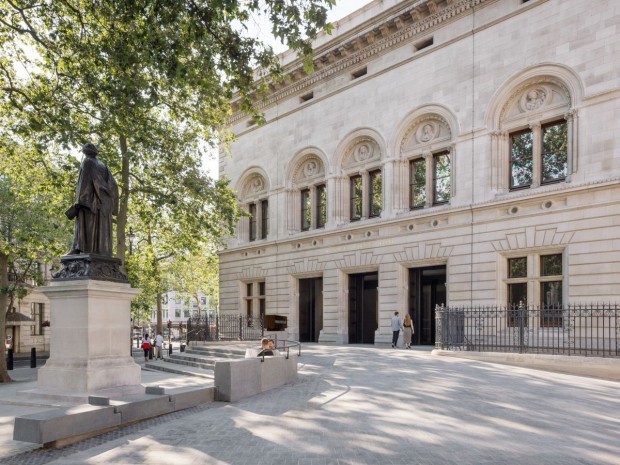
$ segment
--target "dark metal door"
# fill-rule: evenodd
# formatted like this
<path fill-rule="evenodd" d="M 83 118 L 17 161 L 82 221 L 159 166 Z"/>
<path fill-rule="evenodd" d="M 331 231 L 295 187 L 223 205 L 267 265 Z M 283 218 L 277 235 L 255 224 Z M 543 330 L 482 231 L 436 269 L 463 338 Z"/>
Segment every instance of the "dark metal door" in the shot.
<path fill-rule="evenodd" d="M 413 339 L 413 344 L 426 345 L 434 345 L 435 341 L 435 306 L 446 303 L 446 266 L 438 266 L 423 268 L 414 268 L 409 270 L 409 312 L 414 322 L 415 332 Z"/>
<path fill-rule="evenodd" d="M 322 297 L 323 279 L 319 277 L 320 278 L 299 279 L 299 334 L 300 342 L 318 342 L 323 322 L 323 301 Z"/>
<path fill-rule="evenodd" d="M 377 303 L 378 295 L 377 291 L 378 283 L 378 273 L 374 272 L 370 273 L 354 274 L 349 275 L 349 343 L 365 343 L 374 344 L 374 338 L 375 332 L 378 327 Z"/>

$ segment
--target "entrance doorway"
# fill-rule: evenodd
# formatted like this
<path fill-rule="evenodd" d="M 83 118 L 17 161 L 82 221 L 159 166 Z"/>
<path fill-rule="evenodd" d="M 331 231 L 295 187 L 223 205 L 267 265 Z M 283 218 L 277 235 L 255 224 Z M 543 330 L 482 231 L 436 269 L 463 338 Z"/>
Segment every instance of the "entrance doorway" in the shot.
<path fill-rule="evenodd" d="M 374 336 L 378 326 L 378 272 L 372 272 L 371 273 L 353 274 L 349 274 L 349 321 L 348 325 L 349 333 L 349 344 L 363 343 L 374 344 Z"/>
<path fill-rule="evenodd" d="M 323 301 L 322 297 L 323 285 L 323 280 L 320 276 L 319 278 L 299 279 L 299 337 L 300 342 L 318 342 L 323 320 Z"/>
<path fill-rule="evenodd" d="M 435 305 L 446 304 L 446 265 L 421 268 L 413 268 L 409 270 L 409 313 L 414 322 L 415 331 L 412 343 L 420 345 L 434 345 L 435 341 Z"/>

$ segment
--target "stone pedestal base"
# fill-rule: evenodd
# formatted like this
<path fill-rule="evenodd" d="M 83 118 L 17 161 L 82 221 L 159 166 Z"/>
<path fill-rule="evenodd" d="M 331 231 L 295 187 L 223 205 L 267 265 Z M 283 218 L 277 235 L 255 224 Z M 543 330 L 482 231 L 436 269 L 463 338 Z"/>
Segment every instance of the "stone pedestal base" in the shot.
<path fill-rule="evenodd" d="M 51 285 L 41 289 L 51 302 L 51 327 L 50 358 L 38 373 L 38 390 L 81 392 L 92 392 L 106 389 L 141 385 L 141 369 L 131 356 L 131 329 L 130 302 L 140 290 L 131 288 L 129 284 L 86 279 L 87 280 L 52 281 Z"/>

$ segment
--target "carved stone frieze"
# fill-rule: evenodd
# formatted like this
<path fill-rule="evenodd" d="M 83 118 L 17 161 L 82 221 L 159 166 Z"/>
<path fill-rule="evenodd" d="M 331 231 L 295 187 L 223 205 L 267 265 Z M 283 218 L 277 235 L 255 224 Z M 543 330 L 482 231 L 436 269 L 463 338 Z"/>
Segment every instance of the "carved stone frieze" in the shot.
<path fill-rule="evenodd" d="M 76 255 L 66 255 L 61 258 L 62 269 L 52 275 L 52 280 L 57 281 L 80 280 L 89 279 L 122 283 L 129 283 L 127 276 L 121 266 L 123 262 L 117 258 L 93 254 L 80 254 Z"/>

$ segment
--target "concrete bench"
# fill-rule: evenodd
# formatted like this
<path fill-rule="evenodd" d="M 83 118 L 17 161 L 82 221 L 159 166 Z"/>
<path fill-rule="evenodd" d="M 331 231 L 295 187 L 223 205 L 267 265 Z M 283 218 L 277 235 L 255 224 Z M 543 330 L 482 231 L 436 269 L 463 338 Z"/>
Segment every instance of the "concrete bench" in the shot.
<path fill-rule="evenodd" d="M 146 387 L 145 394 L 137 394 L 114 399 L 99 395 L 88 396 L 88 404 L 81 404 L 74 407 L 56 409 L 15 418 L 13 440 L 36 443 L 56 447 L 99 434 L 114 428 L 172 412 L 189 408 L 214 401 L 215 395 L 215 387 L 198 388 L 194 386 L 176 388 Z"/>
<path fill-rule="evenodd" d="M 110 405 L 114 407 L 114 412 L 121 414 L 121 424 L 123 425 L 169 413 L 174 412 L 174 404 L 170 399 L 169 395 L 141 394 L 143 395 L 135 395 L 109 401 Z"/>
<path fill-rule="evenodd" d="M 146 393 L 150 394 L 168 395 L 174 411 L 182 410 L 206 403 L 213 402 L 215 397 L 215 387 L 196 388 L 194 385 L 193 387 L 166 388 L 160 387 L 146 387 Z"/>
<path fill-rule="evenodd" d="M 294 382 L 297 377 L 297 368 L 298 354 L 290 354 L 288 358 L 282 355 L 276 356 L 266 356 L 263 361 L 262 357 L 250 357 L 242 359 L 216 362 L 215 369 L 216 400 L 231 402 L 255 395 L 273 388 Z"/>
<path fill-rule="evenodd" d="M 84 404 L 77 406 L 46 411 L 15 418 L 15 424 L 13 436 L 13 440 L 42 444 L 54 444 L 58 441 L 82 436 L 86 437 L 90 434 L 98 433 L 121 425 L 121 414 L 116 412 L 114 406 L 100 406 Z"/>

